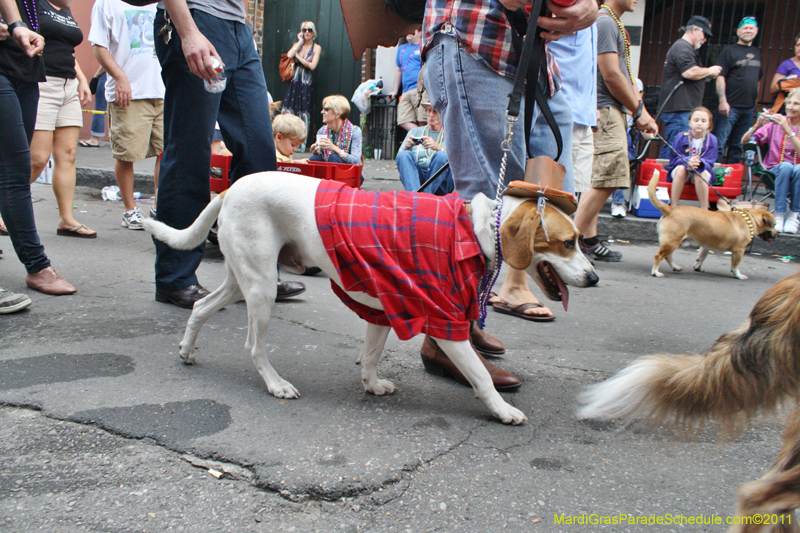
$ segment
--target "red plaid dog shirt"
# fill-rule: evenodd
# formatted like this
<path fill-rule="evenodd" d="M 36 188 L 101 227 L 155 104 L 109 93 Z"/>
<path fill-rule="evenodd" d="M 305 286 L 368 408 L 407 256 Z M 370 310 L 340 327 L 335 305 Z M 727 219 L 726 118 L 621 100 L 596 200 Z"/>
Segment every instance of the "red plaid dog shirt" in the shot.
<path fill-rule="evenodd" d="M 484 258 L 463 202 L 457 194 L 440 197 L 409 192 L 380 193 L 353 189 L 335 181 L 323 180 L 318 187 L 315 199 L 316 222 L 326 250 L 340 277 L 344 290 L 331 280 L 332 289 L 346 305 L 369 323 L 392 327 L 401 341 L 423 333 L 439 338 L 457 341 L 469 339 L 470 321 L 478 318 L 477 289 L 485 268 Z M 363 292 L 380 300 L 384 310 L 372 309 L 349 298 L 345 291 Z"/>

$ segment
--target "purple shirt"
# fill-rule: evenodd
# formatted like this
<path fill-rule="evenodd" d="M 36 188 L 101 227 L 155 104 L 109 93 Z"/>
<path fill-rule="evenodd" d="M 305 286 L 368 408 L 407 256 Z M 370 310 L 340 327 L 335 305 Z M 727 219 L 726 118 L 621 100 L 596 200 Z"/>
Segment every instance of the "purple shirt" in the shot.
<path fill-rule="evenodd" d="M 768 150 L 767 154 L 763 156 L 763 166 L 767 169 L 774 167 L 780 162 L 781 154 L 781 150 L 784 144 L 784 132 L 780 125 L 772 122 L 769 122 L 757 130 L 753 135 L 752 139 L 756 144 L 761 145 L 768 144 Z M 800 163 L 800 157 L 796 154 L 793 143 L 787 137 L 785 145 L 785 150 L 783 158 L 784 162 Z M 796 133 L 799 131 L 795 128 L 790 128 Z"/>
<path fill-rule="evenodd" d="M 777 69 L 776 73 L 784 75 L 784 77 L 791 75 L 796 75 L 800 78 L 800 70 L 794 62 L 789 58 L 781 63 Z"/>

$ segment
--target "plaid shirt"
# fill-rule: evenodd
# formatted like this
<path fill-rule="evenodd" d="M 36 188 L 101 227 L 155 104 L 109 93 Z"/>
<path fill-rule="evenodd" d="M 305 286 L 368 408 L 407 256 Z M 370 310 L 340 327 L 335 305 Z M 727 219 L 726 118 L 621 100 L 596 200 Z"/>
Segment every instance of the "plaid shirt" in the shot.
<path fill-rule="evenodd" d="M 436 33 L 443 33 L 454 36 L 469 52 L 478 56 L 487 66 L 506 77 L 515 78 L 519 59 L 512 44 L 512 31 L 502 5 L 496 0 L 427 0 L 424 20 L 423 55 L 427 52 Z M 554 56 L 545 46 L 549 83 L 551 90 L 551 96 L 561 88 L 561 76 Z M 526 12 L 529 16 L 531 7 L 526 7 Z"/>
<path fill-rule="evenodd" d="M 331 285 L 338 297 L 363 319 L 372 324 L 391 326 L 402 341 L 422 333 L 438 338 L 458 341 L 470 339 L 470 321 L 478 318 L 477 288 L 485 267 L 484 258 L 463 202 L 456 193 L 444 197 L 407 192 L 379 193 L 350 188 L 339 182 L 322 179 L 315 196 L 315 218 L 324 246 L 340 277 L 341 287 L 332 280 Z M 383 310 L 371 308 L 352 300 L 345 291 L 362 292 L 380 300 Z"/>

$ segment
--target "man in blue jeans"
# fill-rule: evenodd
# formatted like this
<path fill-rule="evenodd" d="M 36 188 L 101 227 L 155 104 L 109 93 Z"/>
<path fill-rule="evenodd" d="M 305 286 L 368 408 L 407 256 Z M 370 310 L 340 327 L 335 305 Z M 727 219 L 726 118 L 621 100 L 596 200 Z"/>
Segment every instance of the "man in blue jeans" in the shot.
<path fill-rule="evenodd" d="M 157 219 L 179 230 L 188 227 L 208 204 L 210 197 L 209 182 L 210 148 L 215 121 L 219 122 L 224 141 L 233 154 L 230 171 L 231 181 L 255 172 L 276 170 L 275 150 L 268 112 L 269 106 L 267 89 L 260 60 L 254 44 L 252 31 L 246 23 L 244 0 L 164 0 L 165 9 L 159 9 L 155 21 L 156 47 L 166 91 L 164 99 L 164 145 L 159 186 Z M 156 301 L 192 309 L 194 302 L 209 294 L 199 283 L 195 272 L 203 256 L 204 244 L 190 251 L 174 250 L 156 240 Z M 224 66 L 227 84 L 223 92 L 213 93 L 205 90 L 204 81 L 216 77 L 211 57 L 217 58 Z M 306 290 L 302 282 L 278 282 L 277 299 L 288 298 Z"/>
<path fill-rule="evenodd" d="M 513 11 L 531 6 L 533 0 L 428 0 L 425 11 L 423 50 L 425 61 L 424 79 L 425 87 L 433 107 L 442 117 L 446 144 L 456 190 L 466 201 L 481 193 L 495 199 L 503 152 L 501 148 L 508 124 L 505 118 L 509 95 L 512 91 L 519 60 L 511 39 L 511 30 L 503 8 Z M 534 110 L 532 132 L 524 132 L 524 107 L 513 127 L 513 135 L 504 178 L 505 182 L 524 179 L 526 145 L 529 141 L 533 155 L 556 155 L 554 136 L 538 109 Z M 548 53 L 547 72 L 548 102 L 561 132 L 563 151 L 559 160 L 568 169 L 563 188 L 570 192 L 574 190 L 571 147 L 572 115 L 568 103 L 560 90 L 558 70 L 552 55 Z M 546 0 L 546 5 L 557 17 L 538 17 L 539 31 L 551 40 L 590 26 L 597 15 L 595 0 L 578 0 L 573 6 L 565 8 Z M 525 272 L 511 269 L 498 295 L 502 303 L 516 311 L 516 317 L 530 320 L 542 317 L 542 305 L 528 289 Z M 445 373 L 464 383 L 463 377 L 442 351 L 427 336 L 420 351 L 428 369 L 436 365 Z M 472 342 L 478 352 L 490 356 L 504 353 L 504 346 L 499 340 L 473 327 Z M 520 386 L 520 379 L 482 359 L 497 389 L 512 390 Z"/>
<path fill-rule="evenodd" d="M 722 69 L 716 80 L 716 89 L 719 100 L 718 113 L 714 120 L 715 126 L 714 133 L 719 141 L 717 162 L 739 163 L 742 157 L 742 145 L 741 140 L 744 134 L 753 124 L 758 93 L 759 80 L 764 76 L 760 49 L 752 45 L 758 33 L 758 26 L 755 17 L 747 16 L 740 21 L 737 31 L 737 42 L 724 48 L 718 57 L 716 62 Z M 726 144 L 729 148 L 725 159 Z"/>
<path fill-rule="evenodd" d="M 711 23 L 703 16 L 692 16 L 685 27 L 682 37 L 671 46 L 665 59 L 659 103 L 659 110 L 663 124 L 663 138 L 665 142 L 660 151 L 659 158 L 669 159 L 672 153 L 669 146 L 677 134 L 685 131 L 691 110 L 702 105 L 706 78 L 715 78 L 721 72 L 721 67 L 717 65 L 707 68 L 700 66 L 699 49 L 713 33 L 711 31 Z M 683 84 L 666 100 L 681 80 Z"/>

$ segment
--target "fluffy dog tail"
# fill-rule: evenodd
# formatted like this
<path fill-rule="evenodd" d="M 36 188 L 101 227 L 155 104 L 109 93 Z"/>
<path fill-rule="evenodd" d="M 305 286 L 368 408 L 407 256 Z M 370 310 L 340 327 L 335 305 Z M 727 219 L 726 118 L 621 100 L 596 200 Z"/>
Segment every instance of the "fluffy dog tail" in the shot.
<path fill-rule="evenodd" d="M 658 183 L 660 178 L 660 171 L 656 169 L 654 172 L 648 185 L 648 197 L 652 205 L 655 207 L 666 217 L 672 210 L 671 206 L 657 198 L 656 192 Z"/>
<path fill-rule="evenodd" d="M 227 191 L 224 191 L 208 204 L 191 226 L 182 230 L 175 229 L 161 222 L 150 219 L 144 219 L 144 228 L 156 238 L 172 248 L 180 250 L 190 250 L 201 244 L 207 237 L 222 208 L 224 197 Z"/>
<path fill-rule="evenodd" d="M 800 271 L 780 281 L 761 298 L 751 312 L 749 321 L 738 328 L 721 336 L 707 352 L 701 355 L 654 355 L 641 358 L 607 381 L 591 386 L 579 399 L 584 404 L 577 414 L 582 418 L 609 419 L 640 416 L 650 417 L 657 421 L 672 417 L 691 428 L 711 418 L 720 421 L 732 432 L 739 430 L 750 418 L 761 412 L 774 410 L 781 401 L 800 398 Z"/>

